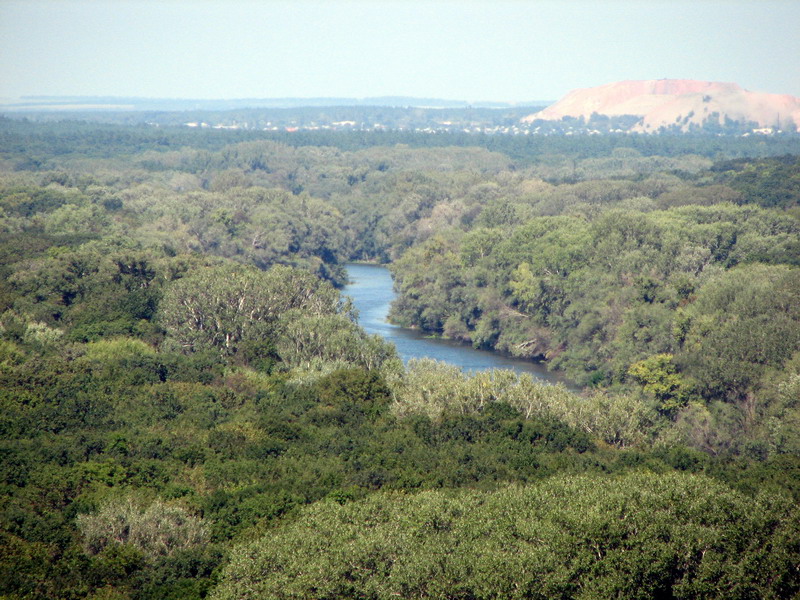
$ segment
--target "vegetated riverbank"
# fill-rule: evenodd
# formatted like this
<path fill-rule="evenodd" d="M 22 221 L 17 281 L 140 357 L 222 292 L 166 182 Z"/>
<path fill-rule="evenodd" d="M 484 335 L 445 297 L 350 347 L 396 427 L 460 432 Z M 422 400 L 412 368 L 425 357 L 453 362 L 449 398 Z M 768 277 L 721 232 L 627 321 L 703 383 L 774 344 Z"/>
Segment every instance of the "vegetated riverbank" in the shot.
<path fill-rule="evenodd" d="M 540 380 L 550 383 L 561 383 L 574 392 L 580 391 L 580 387 L 558 374 L 548 371 L 545 365 L 513 356 L 507 353 L 485 349 L 477 349 L 463 342 L 430 335 L 417 329 L 408 329 L 390 323 L 388 319 L 391 303 L 396 299 L 389 267 L 373 263 L 351 263 L 346 266 L 349 282 L 342 292 L 352 298 L 359 313 L 359 324 L 369 333 L 379 335 L 387 341 L 395 345 L 400 356 L 405 363 L 413 359 L 428 358 L 443 361 L 456 366 L 467 372 L 472 372 L 493 369 L 510 369 L 517 373 L 527 373 Z"/>

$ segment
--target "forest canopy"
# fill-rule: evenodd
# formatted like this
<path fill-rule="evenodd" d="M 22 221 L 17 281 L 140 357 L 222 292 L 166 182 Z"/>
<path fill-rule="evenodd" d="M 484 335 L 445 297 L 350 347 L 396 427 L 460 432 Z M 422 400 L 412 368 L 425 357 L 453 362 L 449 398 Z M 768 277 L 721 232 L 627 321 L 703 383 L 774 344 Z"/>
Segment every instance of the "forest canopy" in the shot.
<path fill-rule="evenodd" d="M 134 126 L 70 121 L 42 123 L 1 118 L 0 134 L 0 597 L 113 599 L 430 597 L 497 598 L 795 597 L 800 591 L 797 550 L 800 489 L 800 146 L 794 137 L 664 136 L 498 136 L 396 132 L 263 132 Z M 392 270 L 398 295 L 390 316 L 396 324 L 544 363 L 576 382 L 577 392 L 508 371 L 465 373 L 458 367 L 424 359 L 403 364 L 392 346 L 360 329 L 351 303 L 341 292 L 351 260 L 385 264 Z"/>

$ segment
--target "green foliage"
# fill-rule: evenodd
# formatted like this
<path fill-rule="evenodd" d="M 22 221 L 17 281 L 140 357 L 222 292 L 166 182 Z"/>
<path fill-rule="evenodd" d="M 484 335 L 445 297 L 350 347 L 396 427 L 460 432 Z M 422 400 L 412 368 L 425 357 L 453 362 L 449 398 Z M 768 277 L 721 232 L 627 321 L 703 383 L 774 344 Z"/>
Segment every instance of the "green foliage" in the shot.
<path fill-rule="evenodd" d="M 275 323 L 283 313 L 297 308 L 310 315 L 330 315 L 348 312 L 348 308 L 340 303 L 338 293 L 329 285 L 325 284 L 311 274 L 285 267 L 276 267 L 266 273 L 248 268 L 228 265 L 198 271 L 173 283 L 167 291 L 160 307 L 159 319 L 167 331 L 169 341 L 186 353 L 212 347 L 227 355 L 235 354 L 242 343 L 254 343 L 274 335 Z"/>
<path fill-rule="evenodd" d="M 89 554 L 99 554 L 114 545 L 130 545 L 142 552 L 148 558 L 169 555 L 185 549 L 203 544 L 207 538 L 206 528 L 201 520 L 193 516 L 180 506 L 167 504 L 157 501 L 145 507 L 140 507 L 131 497 L 117 500 L 110 500 L 99 507 L 97 513 L 78 515 L 77 524 Z"/>
<path fill-rule="evenodd" d="M 745 201 L 767 207 L 789 208 L 800 204 L 800 161 L 796 155 L 787 155 L 779 157 L 752 161 L 742 159 L 717 163 L 710 169 L 717 180 L 724 182 L 742 193 Z"/>
<path fill-rule="evenodd" d="M 223 597 L 276 588 L 267 597 L 790 597 L 797 594 L 796 513 L 781 493 L 800 499 L 797 307 L 798 224 L 794 198 L 796 157 L 711 164 L 710 157 L 773 156 L 798 147 L 785 138 L 478 136 L 456 134 L 208 131 L 63 122 L 39 123 L 0 119 L 0 596 L 12 598 L 200 598 L 210 596 L 231 556 L 234 562 L 216 593 Z M 352 310 L 331 285 L 343 283 L 342 263 L 348 258 L 392 262 L 400 297 L 392 310 L 396 321 L 477 345 L 542 360 L 597 388 L 577 394 L 504 371 L 469 374 L 429 360 L 402 365 L 391 347 L 357 328 Z"/>
<path fill-rule="evenodd" d="M 570 477 L 551 478 L 535 486 L 507 488 L 489 494 L 430 492 L 409 496 L 378 494 L 356 503 L 323 502 L 304 512 L 298 522 L 236 549 L 213 598 L 384 598 L 459 597 L 482 598 L 652 598 L 658 596 L 724 598 L 753 594 L 763 597 L 788 597 L 800 589 L 796 573 L 789 568 L 798 558 L 794 541 L 798 533 L 798 512 L 785 498 L 770 496 L 750 499 L 704 477 L 685 475 L 662 476 L 631 474 L 620 478 Z"/>
<path fill-rule="evenodd" d="M 792 358 L 785 363 L 783 370 L 775 369 L 768 369 L 762 379 L 760 396 L 763 400 L 761 414 L 763 426 L 766 431 L 766 438 L 771 452 L 784 453 L 800 456 L 800 430 L 797 423 L 800 418 L 800 353 L 795 353 Z"/>
<path fill-rule="evenodd" d="M 321 368 L 325 365 L 339 363 L 356 365 L 371 369 L 378 369 L 388 362 L 397 360 L 394 348 L 376 336 L 367 336 L 348 316 L 341 314 L 316 315 L 301 311 L 292 310 L 283 314 L 278 322 L 276 347 L 279 355 L 286 365 L 306 369 Z"/>
<path fill-rule="evenodd" d="M 471 414 L 483 412 L 496 403 L 515 408 L 526 419 L 552 419 L 584 432 L 606 443 L 622 447 L 641 443 L 646 439 L 655 417 L 643 404 L 631 397 L 595 394 L 585 399 L 569 392 L 561 385 L 554 386 L 539 382 L 527 374 L 516 375 L 509 371 L 498 371 L 464 374 L 457 367 L 430 360 L 414 360 L 409 362 L 406 373 L 395 393 L 394 413 L 401 417 L 422 414 L 435 421 L 451 413 Z"/>
<path fill-rule="evenodd" d="M 688 401 L 688 392 L 687 385 L 676 371 L 676 367 L 673 361 L 673 356 L 669 354 L 659 354 L 631 365 L 627 374 L 635 381 L 643 386 L 644 391 L 653 396 L 657 403 L 659 412 L 668 416 L 674 416 Z"/>
<path fill-rule="evenodd" d="M 167 369 L 162 360 L 154 348 L 139 340 L 128 338 L 116 338 L 87 344 L 85 354 L 79 359 L 81 364 L 87 364 L 95 378 L 110 382 L 117 386 L 143 385 L 163 381 L 167 378 Z"/>
<path fill-rule="evenodd" d="M 698 293 L 697 299 L 687 311 L 691 322 L 679 360 L 699 381 L 701 391 L 708 396 L 733 400 L 741 399 L 761 377 L 768 367 L 778 368 L 795 352 L 800 344 L 800 279 L 797 268 L 753 264 L 732 269 L 710 280 Z"/>
<path fill-rule="evenodd" d="M 441 333 L 446 333 L 479 345 L 500 348 L 521 356 L 543 357 L 579 381 L 623 381 L 631 365 L 656 354 L 680 354 L 693 304 L 699 290 L 714 279 L 714 273 L 751 260 L 771 245 L 781 245 L 798 236 L 796 221 L 758 209 L 719 205 L 708 207 L 687 207 L 644 213 L 615 209 L 606 210 L 591 221 L 579 216 L 538 217 L 510 230 L 508 237 L 474 251 L 472 245 L 488 232 L 484 229 L 461 236 L 441 234 L 409 250 L 393 267 L 400 296 L 391 313 L 398 323 Z M 769 320 L 770 310 L 759 300 L 760 319 Z M 724 348 L 723 337 L 735 334 L 726 330 L 713 345 Z M 676 363 L 687 369 L 690 365 L 680 357 Z M 787 347 L 793 347 L 794 337 L 784 338 Z"/>
<path fill-rule="evenodd" d="M 102 337 L 131 334 L 154 335 L 148 322 L 154 315 L 160 296 L 160 275 L 164 266 L 159 257 L 144 251 L 128 240 L 112 238 L 103 242 L 89 242 L 74 249 L 54 247 L 48 254 L 32 260 L 15 263 L 9 280 L 17 297 L 13 307 L 30 321 L 59 326 L 69 330 L 68 338 L 78 341 L 96 340 Z"/>

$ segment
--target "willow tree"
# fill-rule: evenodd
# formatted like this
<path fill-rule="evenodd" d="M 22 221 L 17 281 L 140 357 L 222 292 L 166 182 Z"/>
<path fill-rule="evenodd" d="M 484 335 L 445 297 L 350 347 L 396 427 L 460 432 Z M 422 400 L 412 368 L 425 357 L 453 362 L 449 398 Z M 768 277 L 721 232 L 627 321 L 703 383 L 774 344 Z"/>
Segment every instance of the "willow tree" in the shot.
<path fill-rule="evenodd" d="M 261 343 L 274 338 L 276 323 L 280 316 L 296 308 L 306 315 L 352 315 L 349 302 L 342 301 L 337 290 L 310 273 L 283 266 L 276 266 L 265 272 L 239 265 L 226 265 L 219 267 L 205 268 L 175 282 L 168 288 L 160 305 L 159 318 L 167 333 L 168 344 L 176 345 L 186 353 L 206 349 L 215 349 L 225 355 L 233 355 L 248 345 Z"/>

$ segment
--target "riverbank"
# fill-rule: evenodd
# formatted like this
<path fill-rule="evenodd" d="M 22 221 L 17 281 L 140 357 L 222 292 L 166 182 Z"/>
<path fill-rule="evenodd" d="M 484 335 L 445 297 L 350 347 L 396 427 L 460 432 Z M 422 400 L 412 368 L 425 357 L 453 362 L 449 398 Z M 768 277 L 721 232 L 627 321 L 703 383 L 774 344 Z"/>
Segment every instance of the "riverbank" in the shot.
<path fill-rule="evenodd" d="M 429 336 L 421 331 L 404 328 L 388 323 L 388 315 L 391 304 L 395 297 L 391 275 L 387 267 L 378 264 L 360 263 L 348 263 L 346 267 L 349 283 L 342 292 L 351 297 L 359 315 L 359 323 L 369 334 L 376 334 L 394 344 L 403 362 L 419 358 L 430 358 L 456 365 L 464 371 L 478 371 L 494 369 L 509 369 L 519 373 L 526 373 L 550 384 L 561 383 L 574 392 L 582 391 L 580 387 L 559 374 L 548 371 L 545 365 L 491 350 L 477 349 L 463 342 Z"/>

